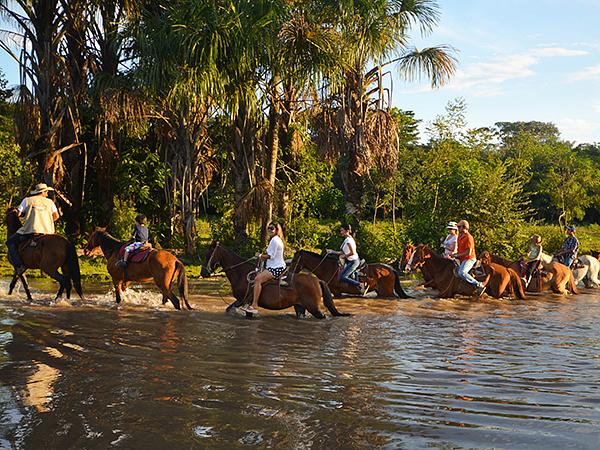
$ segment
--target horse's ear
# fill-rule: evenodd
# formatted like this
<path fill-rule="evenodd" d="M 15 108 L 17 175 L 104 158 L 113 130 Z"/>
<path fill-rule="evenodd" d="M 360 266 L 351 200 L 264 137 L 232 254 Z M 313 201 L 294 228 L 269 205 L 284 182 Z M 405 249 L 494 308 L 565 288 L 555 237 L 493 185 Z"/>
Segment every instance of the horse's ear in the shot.
<path fill-rule="evenodd" d="M 106 227 L 101 227 L 97 226 L 95 229 L 95 231 L 101 232 L 105 232 L 106 231 Z"/>

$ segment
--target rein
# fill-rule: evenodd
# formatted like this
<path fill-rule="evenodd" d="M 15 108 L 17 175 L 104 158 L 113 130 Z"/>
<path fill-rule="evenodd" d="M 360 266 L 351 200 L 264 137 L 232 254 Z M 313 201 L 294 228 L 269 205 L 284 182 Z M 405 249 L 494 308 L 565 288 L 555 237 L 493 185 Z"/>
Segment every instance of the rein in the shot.
<path fill-rule="evenodd" d="M 239 263 L 226 267 L 221 266 L 223 270 L 226 271 L 237 267 L 247 263 L 257 258 L 258 257 L 254 256 L 252 257 L 247 259 Z M 216 250 L 220 245 L 221 244 L 217 243 L 211 254 L 211 255 L 206 265 L 207 270 L 209 270 L 212 274 L 213 270 L 211 266 L 211 265 L 214 254 Z"/>

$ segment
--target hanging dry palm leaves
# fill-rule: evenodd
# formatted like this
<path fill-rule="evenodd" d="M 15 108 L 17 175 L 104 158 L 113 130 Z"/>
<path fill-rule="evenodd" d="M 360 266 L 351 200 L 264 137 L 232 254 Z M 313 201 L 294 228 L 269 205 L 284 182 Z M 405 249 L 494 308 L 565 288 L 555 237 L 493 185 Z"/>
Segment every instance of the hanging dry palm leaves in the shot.
<path fill-rule="evenodd" d="M 335 163 L 344 152 L 343 145 L 343 140 L 340 135 L 339 118 L 339 111 L 328 107 L 324 107 L 316 113 L 314 120 L 314 125 L 316 133 L 316 142 L 321 156 L 325 158 L 328 162 Z"/>
<path fill-rule="evenodd" d="M 19 94 L 14 119 L 16 138 L 17 142 L 23 153 L 29 153 L 33 150 L 35 141 L 37 140 L 40 134 L 40 111 L 31 92 L 24 84 L 19 87 Z"/>
<path fill-rule="evenodd" d="M 374 110 L 367 115 L 364 128 L 364 135 L 367 151 L 364 156 L 365 167 L 376 167 L 383 173 L 389 174 L 396 170 L 398 161 L 398 132 L 396 120 L 386 110 Z"/>
<path fill-rule="evenodd" d="M 238 210 L 242 218 L 246 223 L 253 219 L 260 219 L 264 211 L 268 204 L 268 200 L 274 193 L 273 187 L 268 180 L 261 180 L 243 197 L 238 206 Z"/>

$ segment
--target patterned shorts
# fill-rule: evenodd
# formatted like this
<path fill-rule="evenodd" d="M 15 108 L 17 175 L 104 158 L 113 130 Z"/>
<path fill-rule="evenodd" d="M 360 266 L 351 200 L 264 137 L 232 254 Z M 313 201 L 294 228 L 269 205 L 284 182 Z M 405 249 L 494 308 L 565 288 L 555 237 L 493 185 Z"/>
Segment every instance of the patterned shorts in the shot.
<path fill-rule="evenodd" d="M 274 268 L 267 268 L 267 269 L 275 278 L 279 278 L 284 271 L 285 271 L 286 267 L 278 267 Z"/>
<path fill-rule="evenodd" d="M 131 253 L 131 252 L 140 248 L 145 244 L 141 242 L 133 242 L 132 244 L 128 245 L 125 249 L 126 252 Z"/>

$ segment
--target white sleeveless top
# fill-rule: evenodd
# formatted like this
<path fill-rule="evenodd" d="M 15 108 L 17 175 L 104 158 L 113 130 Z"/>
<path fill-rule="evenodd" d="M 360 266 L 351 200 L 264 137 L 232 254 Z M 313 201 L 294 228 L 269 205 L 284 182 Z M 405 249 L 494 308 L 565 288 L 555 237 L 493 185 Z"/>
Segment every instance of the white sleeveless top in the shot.
<path fill-rule="evenodd" d="M 359 259 L 356 248 L 356 243 L 353 237 L 349 235 L 345 239 L 340 248 L 341 250 L 344 254 L 345 255 L 349 253 L 351 248 L 353 251 L 353 255 L 349 257 L 344 257 L 349 261 L 354 261 Z"/>
<path fill-rule="evenodd" d="M 279 236 L 276 235 L 271 238 L 266 253 L 271 257 L 266 260 L 266 268 L 278 268 L 285 267 L 286 265 L 283 254 L 284 254 L 284 246 L 283 242 Z"/>

